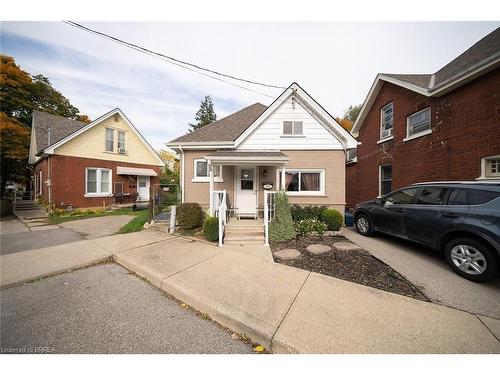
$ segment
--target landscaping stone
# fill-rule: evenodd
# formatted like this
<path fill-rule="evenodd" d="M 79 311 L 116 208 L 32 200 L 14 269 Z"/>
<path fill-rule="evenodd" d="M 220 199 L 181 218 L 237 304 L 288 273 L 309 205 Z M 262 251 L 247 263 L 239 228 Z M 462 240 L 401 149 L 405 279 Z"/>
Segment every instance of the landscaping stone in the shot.
<path fill-rule="evenodd" d="M 334 245 L 337 250 L 361 250 L 361 248 L 355 244 L 354 243 L 346 242 L 336 242 Z"/>
<path fill-rule="evenodd" d="M 338 230 L 340 231 L 326 231 L 324 232 L 324 236 L 330 237 L 335 236 L 342 236 L 342 230 Z"/>
<path fill-rule="evenodd" d="M 282 260 L 289 260 L 298 258 L 301 254 L 300 252 L 294 249 L 290 248 L 282 250 L 281 250 L 274 253 L 274 256 L 279 259 Z"/>
<path fill-rule="evenodd" d="M 320 244 L 312 244 L 308 246 L 307 246 L 306 250 L 312 255 L 319 255 L 323 254 L 332 250 L 333 249 L 329 246 L 324 245 Z"/>

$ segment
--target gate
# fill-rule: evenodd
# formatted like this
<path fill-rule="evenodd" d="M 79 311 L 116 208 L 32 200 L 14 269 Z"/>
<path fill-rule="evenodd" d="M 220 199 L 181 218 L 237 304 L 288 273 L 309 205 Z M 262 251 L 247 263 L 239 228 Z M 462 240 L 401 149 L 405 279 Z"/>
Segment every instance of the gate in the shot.
<path fill-rule="evenodd" d="M 156 222 L 168 222 L 170 219 L 170 214 L 171 206 L 175 206 L 181 202 L 181 190 L 179 184 L 155 184 L 150 187 L 150 205 L 149 203 L 150 211 L 150 221 L 153 220 Z"/>

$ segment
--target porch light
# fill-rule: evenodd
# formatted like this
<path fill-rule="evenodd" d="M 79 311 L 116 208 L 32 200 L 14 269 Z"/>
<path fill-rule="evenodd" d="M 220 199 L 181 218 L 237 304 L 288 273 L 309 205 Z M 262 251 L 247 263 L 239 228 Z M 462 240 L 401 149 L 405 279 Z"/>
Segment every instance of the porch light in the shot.
<path fill-rule="evenodd" d="M 263 177 L 267 177 L 268 175 L 267 169 L 264 169 L 263 172 Z"/>

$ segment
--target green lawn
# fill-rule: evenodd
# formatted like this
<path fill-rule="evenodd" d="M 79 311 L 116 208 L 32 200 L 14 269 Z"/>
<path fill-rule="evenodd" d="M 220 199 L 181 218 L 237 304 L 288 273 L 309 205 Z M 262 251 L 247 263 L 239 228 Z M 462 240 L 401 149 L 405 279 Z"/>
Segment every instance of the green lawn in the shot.
<path fill-rule="evenodd" d="M 76 212 L 72 215 L 66 213 L 57 215 L 54 214 L 49 216 L 49 222 L 52 224 L 57 224 L 69 221 L 80 220 L 89 218 L 106 216 L 127 215 L 131 216 L 131 220 L 119 230 L 119 233 L 128 233 L 142 230 L 144 225 L 148 220 L 149 214 L 149 210 L 134 211 L 130 208 L 122 208 L 117 210 L 105 211 L 86 211 Z"/>

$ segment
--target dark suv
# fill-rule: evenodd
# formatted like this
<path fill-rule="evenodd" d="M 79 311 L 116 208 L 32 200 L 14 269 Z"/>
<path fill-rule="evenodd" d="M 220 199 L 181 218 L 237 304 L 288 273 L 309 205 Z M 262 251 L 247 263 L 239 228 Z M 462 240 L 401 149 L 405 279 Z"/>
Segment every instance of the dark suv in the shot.
<path fill-rule="evenodd" d="M 368 236 L 376 232 L 382 232 L 416 242 L 444 253 L 446 259 L 456 273 L 472 281 L 486 281 L 497 275 L 500 257 L 500 181 L 494 182 L 441 182 L 416 184 L 390 193 L 380 198 L 357 205 L 354 214 L 354 221 L 356 229 L 360 234 Z"/>

